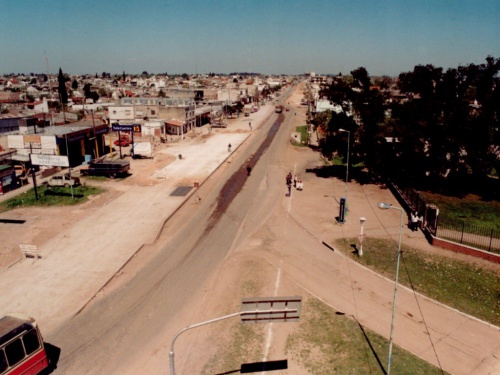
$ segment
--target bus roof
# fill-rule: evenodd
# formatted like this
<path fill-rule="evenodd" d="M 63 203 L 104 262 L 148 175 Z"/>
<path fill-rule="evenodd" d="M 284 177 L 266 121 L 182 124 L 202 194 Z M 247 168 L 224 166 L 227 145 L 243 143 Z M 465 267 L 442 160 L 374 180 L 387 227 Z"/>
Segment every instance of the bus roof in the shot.
<path fill-rule="evenodd" d="M 11 338 L 14 330 L 15 335 L 29 327 L 35 327 L 36 325 L 34 318 L 27 318 L 19 316 L 13 315 L 8 315 L 0 318 L 0 344 L 7 340 Z"/>

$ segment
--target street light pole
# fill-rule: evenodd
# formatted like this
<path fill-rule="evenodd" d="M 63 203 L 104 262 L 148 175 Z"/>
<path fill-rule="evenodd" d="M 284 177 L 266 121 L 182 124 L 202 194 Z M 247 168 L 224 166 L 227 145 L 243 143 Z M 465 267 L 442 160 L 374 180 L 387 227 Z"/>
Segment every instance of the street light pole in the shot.
<path fill-rule="evenodd" d="M 358 254 L 360 257 L 363 255 L 363 250 L 364 232 L 364 223 L 366 222 L 366 218 L 365 217 L 361 217 L 360 220 L 360 226 L 361 226 L 359 242 L 360 242 L 360 248 Z"/>
<path fill-rule="evenodd" d="M 378 208 L 383 209 L 395 209 L 400 210 L 400 217 L 399 238 L 397 255 L 395 283 L 394 292 L 392 311 L 392 315 L 389 345 L 388 361 L 387 368 L 387 375 L 390 375 L 390 371 L 392 356 L 393 337 L 394 329 L 395 313 L 398 282 L 399 269 L 401 250 L 402 231 L 403 223 L 403 215 L 404 211 L 402 208 L 393 206 L 391 204 L 383 203 L 378 203 Z"/>
<path fill-rule="evenodd" d="M 349 169 L 349 165 L 350 147 L 350 132 L 351 131 L 340 128 L 339 131 L 342 132 L 347 132 L 348 134 L 347 154 L 347 156 L 346 178 L 345 195 L 346 201 L 347 201 L 348 180 Z"/>

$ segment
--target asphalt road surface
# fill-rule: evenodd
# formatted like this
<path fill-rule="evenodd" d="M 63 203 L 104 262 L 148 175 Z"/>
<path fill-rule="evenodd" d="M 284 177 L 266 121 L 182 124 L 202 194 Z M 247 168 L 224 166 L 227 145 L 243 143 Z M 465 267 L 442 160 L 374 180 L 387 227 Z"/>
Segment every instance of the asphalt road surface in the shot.
<path fill-rule="evenodd" d="M 204 197 L 195 205 L 187 205 L 169 220 L 162 233 L 159 249 L 151 249 L 155 254 L 149 257 L 137 273 L 122 281 L 109 293 L 96 299 L 54 334 L 51 340 L 63 348 L 57 370 L 61 373 L 114 373 L 132 356 L 134 350 L 140 351 L 149 346 L 159 334 L 173 337 L 185 317 L 185 312 L 202 292 L 207 281 L 216 272 L 232 247 L 261 224 L 269 207 L 282 194 L 281 183 L 267 184 L 274 189 L 262 189 L 262 183 L 269 175 L 280 180 L 285 173 L 279 162 L 289 135 L 283 123 L 285 115 L 274 116 L 256 132 L 246 148 L 238 153 L 213 175 L 198 193 Z M 252 165 L 251 176 L 247 175 L 246 165 Z"/>

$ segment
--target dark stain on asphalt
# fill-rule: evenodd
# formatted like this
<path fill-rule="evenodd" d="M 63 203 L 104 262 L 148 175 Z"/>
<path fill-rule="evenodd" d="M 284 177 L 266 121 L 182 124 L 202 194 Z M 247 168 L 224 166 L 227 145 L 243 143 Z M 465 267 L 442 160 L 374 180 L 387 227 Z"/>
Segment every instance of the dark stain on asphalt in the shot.
<path fill-rule="evenodd" d="M 245 184 L 247 178 L 252 177 L 247 174 L 247 166 L 250 165 L 252 169 L 253 169 L 263 154 L 270 146 L 280 126 L 283 122 L 286 116 L 281 113 L 269 130 L 266 137 L 261 144 L 255 153 L 250 156 L 245 163 L 241 165 L 239 169 L 231 176 L 221 189 L 217 201 L 217 205 L 208 222 L 205 233 L 210 232 L 218 221 L 226 211 L 229 206 Z"/>

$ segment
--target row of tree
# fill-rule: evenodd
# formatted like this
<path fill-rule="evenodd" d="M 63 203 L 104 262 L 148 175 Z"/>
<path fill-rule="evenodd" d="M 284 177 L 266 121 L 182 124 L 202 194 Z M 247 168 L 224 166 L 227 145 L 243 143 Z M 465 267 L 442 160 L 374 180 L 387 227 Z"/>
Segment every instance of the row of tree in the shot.
<path fill-rule="evenodd" d="M 488 176 L 500 174 L 500 60 L 489 56 L 484 64 L 474 64 L 446 70 L 430 65 L 417 65 L 412 72 L 401 73 L 393 90 L 398 88 L 406 100 L 394 100 L 390 90 L 385 91 L 373 89 L 367 70 L 362 67 L 352 71 L 350 77 L 336 77 L 331 84 L 322 88 L 319 95 L 344 108 L 340 113 L 330 111 L 316 115 L 312 121 L 323 134 L 320 144 L 322 153 L 329 158 L 336 154 L 346 157 L 347 132 L 338 132 L 341 128 L 350 132 L 351 160 L 355 163 L 363 163 L 372 176 L 397 177 L 413 181 L 436 179 L 461 179 L 466 178 L 483 179 Z"/>

